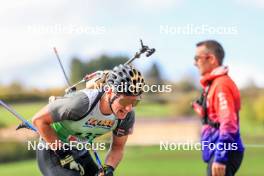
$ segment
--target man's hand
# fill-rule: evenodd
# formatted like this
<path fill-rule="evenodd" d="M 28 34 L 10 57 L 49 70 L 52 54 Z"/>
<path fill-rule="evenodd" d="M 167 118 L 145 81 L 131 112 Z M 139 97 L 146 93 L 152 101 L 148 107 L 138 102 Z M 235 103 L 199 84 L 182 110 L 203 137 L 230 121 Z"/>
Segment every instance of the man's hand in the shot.
<path fill-rule="evenodd" d="M 214 162 L 213 161 L 212 168 L 212 176 L 225 176 L 226 169 L 226 165 L 220 163 Z"/>
<path fill-rule="evenodd" d="M 66 150 L 68 151 L 60 150 L 58 150 L 54 152 L 58 155 L 58 156 L 60 159 L 60 163 L 62 167 L 69 169 L 74 170 L 79 172 L 81 176 L 83 176 L 85 173 L 83 166 L 79 163 L 75 161 L 74 157 L 72 156 L 70 151 Z"/>
<path fill-rule="evenodd" d="M 113 171 L 114 173 L 114 168 L 111 166 L 106 165 L 103 167 L 103 171 L 98 171 L 100 172 L 96 175 L 99 176 L 114 176 Z"/>

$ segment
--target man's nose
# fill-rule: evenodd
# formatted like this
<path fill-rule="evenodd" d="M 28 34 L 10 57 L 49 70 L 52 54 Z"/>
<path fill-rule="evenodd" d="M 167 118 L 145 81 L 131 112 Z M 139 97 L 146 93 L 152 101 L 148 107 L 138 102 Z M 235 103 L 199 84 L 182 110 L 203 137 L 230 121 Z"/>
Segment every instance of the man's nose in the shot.
<path fill-rule="evenodd" d="M 132 104 L 130 104 L 126 106 L 125 109 L 125 110 L 129 112 L 132 111 L 132 107 L 133 109 Z"/>

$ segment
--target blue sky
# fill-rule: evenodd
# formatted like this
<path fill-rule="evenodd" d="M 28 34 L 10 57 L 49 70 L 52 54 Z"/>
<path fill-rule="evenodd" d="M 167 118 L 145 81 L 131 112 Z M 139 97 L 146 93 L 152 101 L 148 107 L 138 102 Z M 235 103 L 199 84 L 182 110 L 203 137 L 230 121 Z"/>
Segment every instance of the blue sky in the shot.
<path fill-rule="evenodd" d="M 15 79 L 28 86 L 45 87 L 63 86 L 65 81 L 51 47 L 56 46 L 68 72 L 70 60 L 74 55 L 86 61 L 103 53 L 114 55 L 123 55 L 132 56 L 139 46 L 139 38 L 143 39 L 149 45 L 155 47 L 157 51 L 150 60 L 146 59 L 134 62 L 141 70 L 147 70 L 153 61 L 160 63 L 163 76 L 168 79 L 177 81 L 189 75 L 197 76 L 198 72 L 193 65 L 193 59 L 196 42 L 207 39 L 215 39 L 222 43 L 227 55 L 224 64 L 230 66 L 230 74 L 240 87 L 245 86 L 249 80 L 253 80 L 259 86 L 264 87 L 263 67 L 264 63 L 263 54 L 264 38 L 263 34 L 264 28 L 264 0 L 229 0 L 215 1 L 203 0 L 199 1 L 181 0 L 141 0 L 127 1 L 115 0 L 111 1 L 101 0 L 96 1 L 84 0 L 69 1 L 61 0 L 56 1 L 46 0 L 35 1 L 29 0 L 11 1 L 1 3 L 0 12 L 0 57 L 1 61 L 0 68 L 0 83 L 8 83 Z"/>

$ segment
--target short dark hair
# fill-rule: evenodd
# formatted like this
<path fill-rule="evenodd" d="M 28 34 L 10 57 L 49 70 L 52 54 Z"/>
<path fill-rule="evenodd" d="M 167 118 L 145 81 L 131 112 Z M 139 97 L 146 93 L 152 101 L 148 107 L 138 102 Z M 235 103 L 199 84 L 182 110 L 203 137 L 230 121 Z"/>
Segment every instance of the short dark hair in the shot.
<path fill-rule="evenodd" d="M 196 44 L 197 47 L 201 46 L 205 46 L 209 51 L 210 52 L 213 54 L 214 54 L 218 61 L 219 65 L 222 65 L 224 59 L 225 53 L 223 48 L 221 44 L 218 42 L 214 40 L 204 40 L 206 41 L 202 41 Z"/>

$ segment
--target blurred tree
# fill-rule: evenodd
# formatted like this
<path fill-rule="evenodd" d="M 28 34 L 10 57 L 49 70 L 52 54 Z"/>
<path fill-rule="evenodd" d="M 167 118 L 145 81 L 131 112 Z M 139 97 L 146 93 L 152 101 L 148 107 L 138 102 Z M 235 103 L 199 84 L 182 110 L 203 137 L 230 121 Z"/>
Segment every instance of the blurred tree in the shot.
<path fill-rule="evenodd" d="M 127 57 L 119 56 L 113 56 L 101 55 L 99 57 L 87 62 L 85 65 L 85 74 L 94 72 L 98 70 L 108 70 L 112 69 L 116 66 L 120 64 L 124 64 L 128 59 Z"/>
<path fill-rule="evenodd" d="M 248 97 L 244 97 L 243 99 L 242 97 L 242 104 L 241 108 L 242 106 L 240 113 L 240 117 L 243 119 L 251 120 L 252 121 L 256 121 L 257 119 L 256 120 L 256 115 L 252 104 Z"/>
<path fill-rule="evenodd" d="M 197 92 L 193 92 L 195 91 L 191 92 L 186 92 L 178 95 L 174 102 L 174 103 L 170 104 L 173 106 L 173 112 L 175 116 L 181 116 L 185 117 L 196 116 L 196 115 L 192 108 L 191 107 L 191 103 L 197 95 Z"/>
<path fill-rule="evenodd" d="M 194 82 L 193 83 L 192 79 L 182 79 L 181 81 L 177 83 L 178 89 L 183 92 L 189 92 L 193 91 L 197 89 Z"/>
<path fill-rule="evenodd" d="M 9 86 L 9 90 L 16 93 L 21 93 L 23 91 L 23 87 L 21 83 L 18 81 L 13 81 Z"/>
<path fill-rule="evenodd" d="M 252 121 L 256 121 L 258 120 L 255 108 L 256 97 L 259 97 L 260 95 L 261 90 L 258 88 L 253 84 L 247 84 L 249 85 L 240 90 L 241 97 L 242 103 L 240 114 L 240 117 L 243 119 L 247 119 Z"/>
<path fill-rule="evenodd" d="M 264 95 L 263 95 L 261 96 L 260 96 L 256 99 L 254 103 L 254 107 L 253 107 L 255 111 L 256 115 L 256 119 L 263 123 L 264 126 Z"/>
<path fill-rule="evenodd" d="M 85 74 L 84 71 L 84 64 L 77 58 L 73 58 L 75 59 L 72 59 L 70 67 L 71 68 L 70 75 L 70 82 L 73 83 L 74 83 L 82 79 Z"/>
<path fill-rule="evenodd" d="M 86 62 L 81 62 L 80 59 L 74 58 L 71 63 L 71 70 L 70 79 L 72 83 L 81 80 L 86 74 L 94 72 L 98 70 L 109 70 L 118 65 L 121 64 L 125 63 L 128 59 L 127 57 L 117 56 L 112 56 L 102 55 L 100 56 L 85 63 Z"/>
<path fill-rule="evenodd" d="M 199 85 L 196 85 L 197 81 L 198 81 L 195 74 L 193 74 L 192 70 L 187 70 L 189 71 L 186 71 L 184 75 L 183 75 L 181 79 L 177 84 L 177 88 L 178 86 L 179 91 L 184 92 L 190 92 L 195 90 L 199 90 L 201 89 Z"/>
<path fill-rule="evenodd" d="M 150 84 L 154 84 L 159 85 L 163 83 L 162 76 L 161 78 L 161 73 L 159 65 L 157 62 L 154 62 L 150 68 L 147 72 L 146 74 L 146 78 Z"/>

